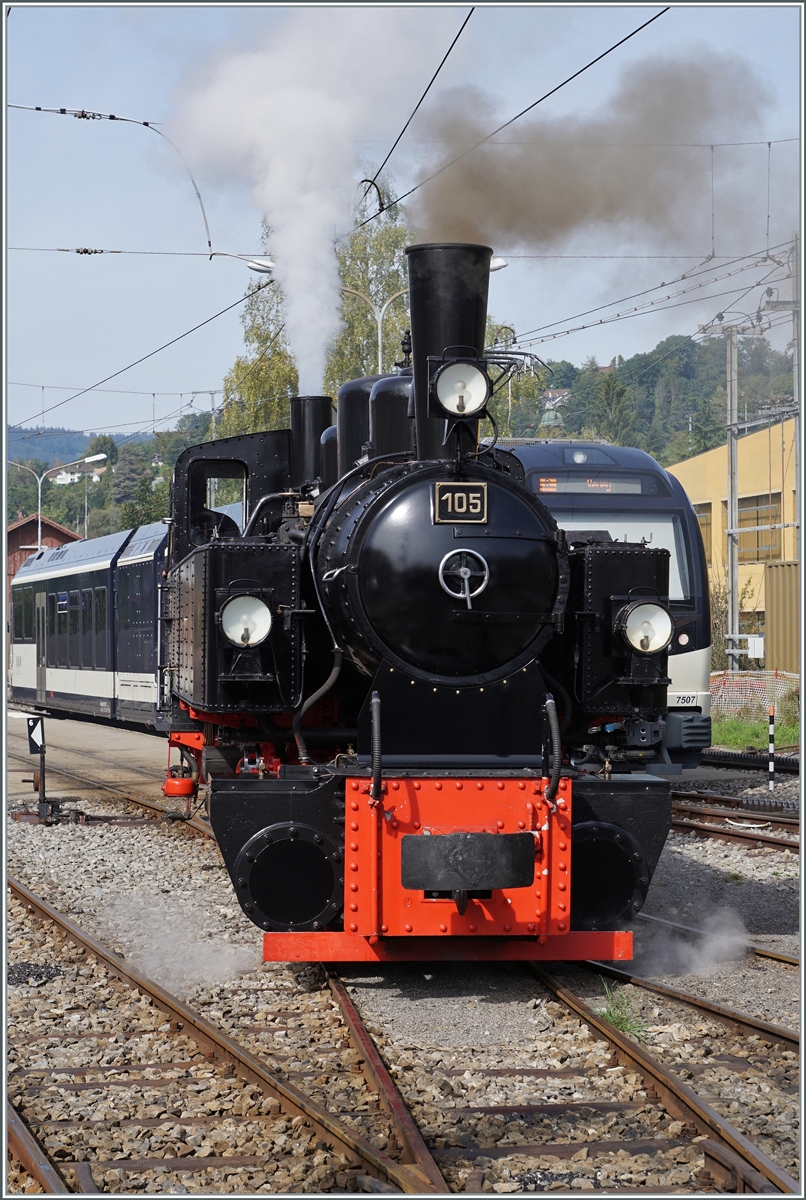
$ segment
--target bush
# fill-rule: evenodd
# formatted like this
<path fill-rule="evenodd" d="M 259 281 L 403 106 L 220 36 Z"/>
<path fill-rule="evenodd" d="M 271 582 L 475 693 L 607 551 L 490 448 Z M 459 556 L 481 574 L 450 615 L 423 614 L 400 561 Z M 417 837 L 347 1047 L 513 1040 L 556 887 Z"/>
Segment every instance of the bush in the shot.
<path fill-rule="evenodd" d="M 793 688 L 782 696 L 776 706 L 776 719 L 785 725 L 799 725 L 799 688 Z"/>

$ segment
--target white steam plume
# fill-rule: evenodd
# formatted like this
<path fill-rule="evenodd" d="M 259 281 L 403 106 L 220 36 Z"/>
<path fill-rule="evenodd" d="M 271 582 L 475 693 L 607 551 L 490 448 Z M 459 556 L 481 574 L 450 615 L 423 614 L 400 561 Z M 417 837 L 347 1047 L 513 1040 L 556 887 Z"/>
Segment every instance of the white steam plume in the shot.
<path fill-rule="evenodd" d="M 327 345 L 337 332 L 339 300 L 334 238 L 348 224 L 356 194 L 356 138 L 377 127 L 383 138 L 405 118 L 407 105 L 420 82 L 410 64 L 421 61 L 423 44 L 440 45 L 451 22 L 451 10 L 425 18 L 415 11 L 361 7 L 354 9 L 303 8 L 293 11 L 287 21 L 255 48 L 226 53 L 186 87 L 178 98 L 172 134 L 195 169 L 228 182 L 248 181 L 254 200 L 272 228 L 272 252 L 287 304 L 286 332 L 297 361 L 301 395 L 321 392 Z"/>

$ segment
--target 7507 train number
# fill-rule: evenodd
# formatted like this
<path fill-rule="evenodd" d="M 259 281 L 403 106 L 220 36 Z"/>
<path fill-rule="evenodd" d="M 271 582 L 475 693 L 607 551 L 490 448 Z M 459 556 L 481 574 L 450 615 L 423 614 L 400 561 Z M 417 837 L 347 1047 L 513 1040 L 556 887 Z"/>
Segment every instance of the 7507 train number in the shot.
<path fill-rule="evenodd" d="M 487 523 L 487 483 L 479 483 L 435 482 L 434 523 L 467 523 L 482 524 Z"/>

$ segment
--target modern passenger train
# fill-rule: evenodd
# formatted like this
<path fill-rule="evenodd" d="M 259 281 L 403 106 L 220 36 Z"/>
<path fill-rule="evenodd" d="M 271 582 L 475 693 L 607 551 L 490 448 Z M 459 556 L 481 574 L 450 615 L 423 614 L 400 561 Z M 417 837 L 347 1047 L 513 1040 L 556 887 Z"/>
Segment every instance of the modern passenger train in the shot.
<path fill-rule="evenodd" d="M 668 711 L 665 717 L 664 744 L 671 763 L 685 769 L 695 768 L 711 742 L 710 700 L 711 624 L 707 567 L 700 528 L 694 509 L 679 481 L 642 450 L 609 445 L 605 441 L 502 439 L 497 444 L 510 451 L 523 463 L 527 483 L 539 496 L 568 535 L 574 531 L 602 529 L 615 541 L 641 542 L 670 551 L 669 606 L 676 628 L 668 653 Z M 668 764 L 657 764 L 657 769 L 669 773 Z"/>

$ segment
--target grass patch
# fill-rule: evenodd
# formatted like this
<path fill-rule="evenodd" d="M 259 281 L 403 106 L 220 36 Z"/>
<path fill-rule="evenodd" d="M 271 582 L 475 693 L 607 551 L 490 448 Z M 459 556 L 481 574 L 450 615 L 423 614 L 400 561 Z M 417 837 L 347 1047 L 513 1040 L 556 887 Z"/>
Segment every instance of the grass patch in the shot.
<path fill-rule="evenodd" d="M 617 1029 L 638 1041 L 649 1042 L 651 1035 L 642 1018 L 635 1011 L 630 1001 L 623 991 L 617 992 L 610 988 L 607 982 L 603 981 L 608 1003 L 605 1008 L 596 1011 Z"/>
<path fill-rule="evenodd" d="M 743 720 L 736 718 L 726 718 L 714 717 L 712 724 L 712 744 L 742 751 L 749 745 L 763 751 L 767 750 L 769 733 L 767 720 Z M 775 728 L 775 739 L 776 747 L 790 746 L 799 743 L 799 729 L 797 724 L 783 724 L 776 721 Z"/>

